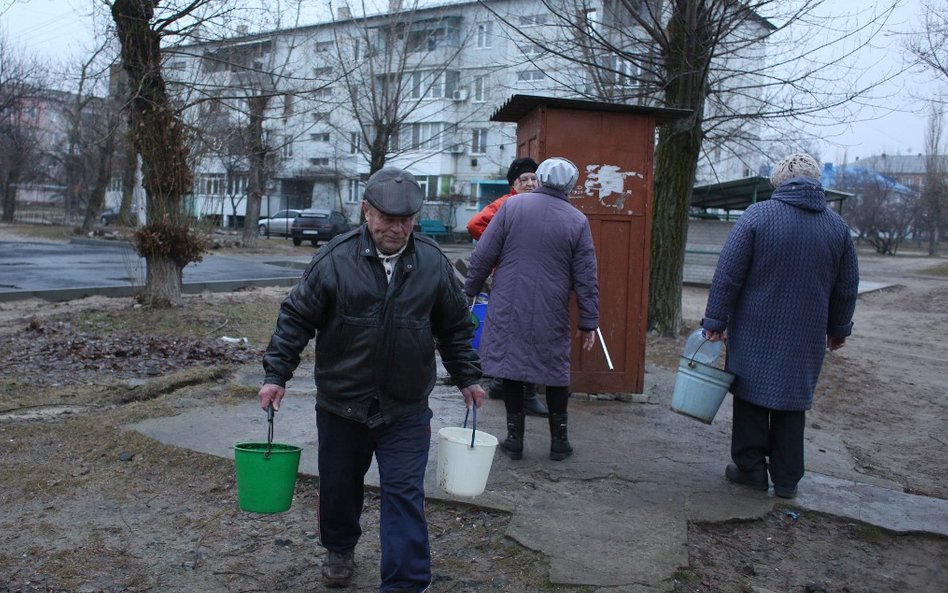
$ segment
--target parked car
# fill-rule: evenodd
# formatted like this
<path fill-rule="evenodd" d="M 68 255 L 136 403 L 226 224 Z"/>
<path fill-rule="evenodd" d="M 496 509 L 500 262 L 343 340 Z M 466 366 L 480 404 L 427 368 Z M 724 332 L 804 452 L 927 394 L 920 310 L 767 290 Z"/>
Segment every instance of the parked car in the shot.
<path fill-rule="evenodd" d="M 116 223 L 119 217 L 119 208 L 107 208 L 100 213 L 99 220 L 100 224 L 104 226 L 108 226 L 112 224 Z"/>
<path fill-rule="evenodd" d="M 281 236 L 285 237 L 290 235 L 290 230 L 293 222 L 300 214 L 303 210 L 293 209 L 279 210 L 271 217 L 260 220 L 258 226 L 259 235 L 264 236 Z"/>
<path fill-rule="evenodd" d="M 294 219 L 291 229 L 291 235 L 294 245 L 299 245 L 305 240 L 309 240 L 314 247 L 320 241 L 329 241 L 337 235 L 350 230 L 350 225 L 345 215 L 338 211 L 326 209 L 306 209 L 301 212 L 300 216 Z"/>

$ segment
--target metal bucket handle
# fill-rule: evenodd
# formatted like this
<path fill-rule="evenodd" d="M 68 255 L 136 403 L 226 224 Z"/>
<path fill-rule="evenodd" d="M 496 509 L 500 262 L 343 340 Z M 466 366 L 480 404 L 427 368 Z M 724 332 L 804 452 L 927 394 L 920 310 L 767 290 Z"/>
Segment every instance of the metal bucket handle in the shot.
<path fill-rule="evenodd" d="M 264 457 L 264 459 L 269 459 L 271 452 L 274 435 L 274 420 L 275 410 L 272 403 L 269 403 L 267 410 L 268 424 L 267 447 Z"/>
<path fill-rule="evenodd" d="M 703 341 L 695 350 L 691 358 L 688 363 L 688 367 L 693 369 L 696 365 L 694 359 L 697 354 L 700 350 L 709 340 L 709 338 L 705 337 Z M 706 336 L 703 329 L 702 331 L 702 336 Z"/>
<path fill-rule="evenodd" d="M 470 448 L 474 449 L 475 445 L 476 426 L 477 416 L 477 408 L 476 403 L 473 407 L 473 412 L 472 435 Z M 466 408 L 466 412 L 464 422 L 462 428 L 467 428 L 468 417 L 470 413 L 472 408 Z"/>

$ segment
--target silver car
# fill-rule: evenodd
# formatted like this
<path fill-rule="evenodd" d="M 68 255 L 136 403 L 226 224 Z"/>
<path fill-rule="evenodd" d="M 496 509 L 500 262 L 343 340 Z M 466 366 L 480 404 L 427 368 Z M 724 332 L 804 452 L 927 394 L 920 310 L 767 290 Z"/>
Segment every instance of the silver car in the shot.
<path fill-rule="evenodd" d="M 293 220 L 299 216 L 302 210 L 293 209 L 279 210 L 272 216 L 259 221 L 258 231 L 260 236 L 281 236 L 286 237 L 290 235 Z"/>

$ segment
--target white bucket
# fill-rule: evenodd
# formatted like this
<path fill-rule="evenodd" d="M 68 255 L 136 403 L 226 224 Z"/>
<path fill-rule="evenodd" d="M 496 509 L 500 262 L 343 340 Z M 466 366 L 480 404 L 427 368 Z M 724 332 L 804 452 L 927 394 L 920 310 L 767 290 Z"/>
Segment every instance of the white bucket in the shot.
<path fill-rule="evenodd" d="M 675 388 L 671 407 L 675 411 L 710 424 L 721 405 L 735 376 L 727 371 L 681 356 L 677 375 Z"/>
<path fill-rule="evenodd" d="M 473 431 L 474 446 L 471 448 L 472 436 L 472 428 L 446 427 L 438 431 L 439 441 L 437 476 L 437 484 L 443 491 L 454 496 L 471 497 L 481 494 L 485 489 L 498 439 L 492 435 L 481 431 Z"/>

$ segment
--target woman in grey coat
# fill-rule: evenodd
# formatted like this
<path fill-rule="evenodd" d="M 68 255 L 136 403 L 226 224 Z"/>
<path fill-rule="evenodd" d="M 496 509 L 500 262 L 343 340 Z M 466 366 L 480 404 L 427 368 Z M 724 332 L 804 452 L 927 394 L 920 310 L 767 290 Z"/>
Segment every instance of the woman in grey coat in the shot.
<path fill-rule="evenodd" d="M 563 460 L 573 453 L 567 434 L 567 408 L 569 393 L 571 331 L 569 305 L 571 291 L 575 292 L 578 308 L 578 324 L 584 349 L 590 350 L 595 342 L 599 298 L 596 260 L 590 228 L 586 217 L 570 204 L 567 195 L 578 180 L 578 171 L 571 161 L 556 157 L 543 161 L 536 172 L 541 187 L 506 201 L 491 221 L 472 254 L 464 291 L 471 298 L 479 293 L 487 277 L 493 272 L 493 286 L 479 350 L 484 374 L 503 379 L 508 435 L 499 447 L 512 459 L 522 459 L 524 430 L 523 383 L 545 384 L 551 436 L 550 459 Z"/>
<path fill-rule="evenodd" d="M 835 350 L 842 347 L 851 330 L 859 283 L 857 256 L 846 222 L 826 205 L 819 164 L 807 154 L 793 154 L 777 164 L 771 177 L 775 190 L 770 200 L 751 205 L 734 226 L 722 250 L 712 282 L 702 325 L 709 340 L 716 341 L 727 331 L 726 368 L 737 376 L 730 390 L 734 396 L 731 455 L 734 462 L 726 467 L 725 476 L 731 481 L 762 491 L 768 490 L 768 468 L 776 496 L 792 498 L 804 473 L 803 442 L 806 410 L 810 409 L 826 349 Z"/>

